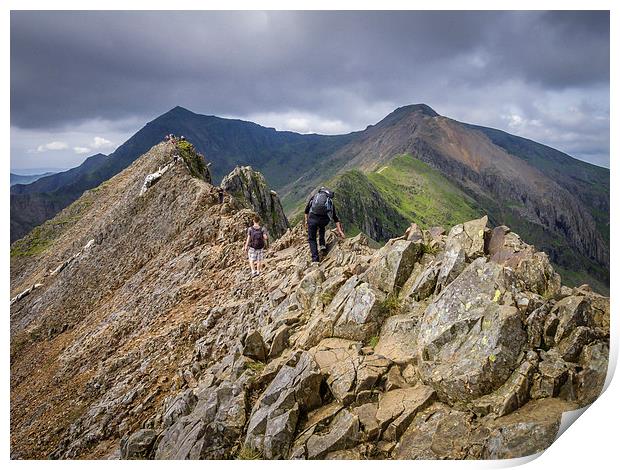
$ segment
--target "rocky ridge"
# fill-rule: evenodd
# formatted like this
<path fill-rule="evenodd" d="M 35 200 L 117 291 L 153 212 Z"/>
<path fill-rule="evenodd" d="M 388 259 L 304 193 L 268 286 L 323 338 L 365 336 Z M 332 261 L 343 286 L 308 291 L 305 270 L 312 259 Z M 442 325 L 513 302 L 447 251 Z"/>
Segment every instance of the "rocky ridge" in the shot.
<path fill-rule="evenodd" d="M 506 226 L 490 228 L 486 217 L 452 227 L 447 234 L 440 227 L 422 231 L 415 225 L 379 249 L 372 249 L 363 235 L 341 241 L 329 233 L 329 251 L 319 265 L 310 264 L 302 225 L 289 230 L 270 246 L 264 274 L 250 278 L 241 246 L 255 207 L 269 207 L 265 191 L 249 191 L 255 184 L 242 184 L 219 205 L 216 188 L 181 164 L 173 165 L 140 197 L 146 176 L 169 163 L 176 153 L 172 144 L 160 144 L 95 192 L 96 200 L 81 211 L 79 220 L 59 235 L 43 253 L 12 263 L 12 297 L 37 283 L 41 286 L 13 302 L 11 310 L 11 445 L 13 458 L 124 458 L 128 459 L 267 458 L 343 459 L 364 458 L 444 459 L 520 457 L 544 450 L 556 437 L 562 412 L 586 406 L 600 394 L 606 377 L 609 342 L 609 301 L 586 286 L 572 289 L 562 286 L 546 255 L 525 243 Z M 49 273 L 69 258 L 73 260 L 55 275 Z M 260 178 L 249 173 L 244 180 L 260 183 Z"/>

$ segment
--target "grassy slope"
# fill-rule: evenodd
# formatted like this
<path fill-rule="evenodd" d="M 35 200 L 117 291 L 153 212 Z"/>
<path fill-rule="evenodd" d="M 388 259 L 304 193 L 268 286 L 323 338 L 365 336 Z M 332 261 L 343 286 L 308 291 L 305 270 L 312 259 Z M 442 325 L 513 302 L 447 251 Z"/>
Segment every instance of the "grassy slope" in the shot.
<path fill-rule="evenodd" d="M 388 164 L 373 172 L 363 173 L 358 170 L 351 170 L 329 181 L 336 193 L 336 205 L 339 216 L 343 221 L 348 234 L 353 235 L 362 231 L 378 241 L 385 241 L 390 238 L 401 235 L 412 221 L 424 228 L 440 225 L 447 228 L 464 221 L 480 217 L 484 211 L 480 209 L 473 199 L 465 194 L 446 178 L 426 164 L 409 155 L 400 155 L 391 160 Z"/>
<path fill-rule="evenodd" d="M 374 172 L 368 174 L 368 178 L 380 191 L 388 202 L 395 206 L 400 213 L 406 218 L 425 228 L 438 225 L 449 227 L 481 216 L 484 212 L 473 199 L 465 194 L 439 172 L 421 161 L 416 159 L 410 155 L 400 155 L 391 160 L 389 164 Z"/>

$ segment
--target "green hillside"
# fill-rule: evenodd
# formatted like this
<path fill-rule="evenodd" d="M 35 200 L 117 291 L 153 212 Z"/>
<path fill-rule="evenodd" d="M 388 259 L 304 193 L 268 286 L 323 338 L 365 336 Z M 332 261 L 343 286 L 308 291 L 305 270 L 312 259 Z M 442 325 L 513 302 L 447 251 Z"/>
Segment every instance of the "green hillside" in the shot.
<path fill-rule="evenodd" d="M 440 225 L 446 227 L 479 217 L 483 214 L 473 199 L 465 194 L 446 178 L 426 164 L 409 155 L 399 155 L 377 170 L 369 173 L 363 173 L 358 170 L 350 170 L 337 177 L 330 182 L 336 193 L 336 203 L 339 216 L 342 220 L 349 234 L 355 234 L 362 231 L 377 241 L 385 241 L 393 237 L 400 236 L 412 221 L 424 228 Z"/>
<path fill-rule="evenodd" d="M 376 171 L 368 174 L 368 178 L 381 192 L 389 203 L 395 206 L 403 216 L 424 228 L 439 225 L 449 227 L 459 223 L 479 217 L 485 212 L 479 208 L 475 201 L 464 193 L 440 173 L 423 162 L 410 155 L 400 155 L 391 160 L 388 165 L 380 168 Z"/>

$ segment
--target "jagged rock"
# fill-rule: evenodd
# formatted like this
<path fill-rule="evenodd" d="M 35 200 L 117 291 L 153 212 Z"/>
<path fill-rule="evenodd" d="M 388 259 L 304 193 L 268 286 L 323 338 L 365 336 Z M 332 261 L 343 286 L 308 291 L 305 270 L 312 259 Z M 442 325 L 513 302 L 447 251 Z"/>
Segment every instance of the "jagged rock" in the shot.
<path fill-rule="evenodd" d="M 333 396 L 340 402 L 347 405 L 357 399 L 367 399 L 373 394 L 373 390 L 381 378 L 387 371 L 392 362 L 387 359 L 374 354 L 366 355 L 360 355 L 361 350 L 361 343 L 337 338 L 329 338 L 322 341 L 314 350 L 314 357 L 322 372 L 327 378 L 326 382 Z"/>
<path fill-rule="evenodd" d="M 526 337 L 518 310 L 511 305 L 498 305 L 505 288 L 502 281 L 502 268 L 495 263 L 488 262 L 483 258 L 478 258 L 453 282 L 445 289 L 437 300 L 429 305 L 420 322 L 417 343 L 419 374 L 424 382 L 433 386 L 442 400 L 467 402 L 492 392 L 505 382 L 512 372 L 526 341 Z"/>
<path fill-rule="evenodd" d="M 491 234 L 487 248 L 487 252 L 491 260 L 501 264 L 502 260 L 500 254 L 504 248 L 505 242 L 505 238 L 506 234 L 510 233 L 510 228 L 504 225 L 500 225 L 492 229 Z"/>
<path fill-rule="evenodd" d="M 412 459 L 416 460 L 480 458 L 480 453 L 488 431 L 484 428 L 476 426 L 472 421 L 472 414 L 454 410 L 442 403 L 436 402 L 418 413 L 403 434 L 393 452 L 392 456 L 397 459 Z"/>
<path fill-rule="evenodd" d="M 268 459 L 285 458 L 294 439 L 294 433 L 300 412 L 306 412 L 315 408 L 321 404 L 321 398 L 319 388 L 323 378 L 318 366 L 310 354 L 306 352 L 300 352 L 295 354 L 289 363 L 283 366 L 253 407 L 246 433 L 245 445 L 256 450 Z"/>
<path fill-rule="evenodd" d="M 228 175 L 223 178 L 220 186 L 227 192 L 234 195 L 244 201 L 249 201 L 252 207 L 260 216 L 264 224 L 268 227 L 270 235 L 275 238 L 282 236 L 289 228 L 289 224 L 278 196 L 275 192 L 270 190 L 262 174 L 253 170 L 249 165 L 242 167 L 237 167 Z"/>
<path fill-rule="evenodd" d="M 166 428 L 170 426 L 180 417 L 186 415 L 192 410 L 198 400 L 193 391 L 188 389 L 184 391 L 180 394 L 165 401 L 164 404 L 163 424 Z"/>
<path fill-rule="evenodd" d="M 402 388 L 406 388 L 410 386 L 405 380 L 401 374 L 400 369 L 397 365 L 393 365 L 389 370 L 387 376 L 386 375 L 385 391 L 388 392 L 395 389 Z"/>
<path fill-rule="evenodd" d="M 575 409 L 574 405 L 559 399 L 550 398 L 542 400 L 531 401 L 517 411 L 493 421 L 489 426 L 490 434 L 484 448 L 482 456 L 486 459 L 499 459 L 523 457 L 543 451 L 553 443 L 559 429 L 561 417 L 563 412 Z"/>
<path fill-rule="evenodd" d="M 595 339 L 595 334 L 589 327 L 580 326 L 572 330 L 570 334 L 562 339 L 558 345 L 557 350 L 563 360 L 569 362 L 575 362 L 579 356 L 584 346 Z"/>
<path fill-rule="evenodd" d="M 152 429 L 140 429 L 121 442 L 121 458 L 129 460 L 142 459 L 149 459 L 153 446 L 157 437 L 157 433 Z"/>
<path fill-rule="evenodd" d="M 551 315 L 557 317 L 558 319 L 553 338 L 553 343 L 557 344 L 576 327 L 585 324 L 584 317 L 584 311 L 587 307 L 587 303 L 584 296 L 571 296 L 563 299 L 556 303 L 551 311 Z"/>
<path fill-rule="evenodd" d="M 466 262 L 484 255 L 484 232 L 488 218 L 485 216 L 480 219 L 474 220 L 454 226 L 450 231 L 447 238 L 444 252 L 440 258 L 440 268 L 437 276 L 436 285 L 436 292 L 439 292 L 452 282 L 466 267 Z M 434 271 L 431 271 L 426 274 L 428 284 L 434 275 Z"/>
<path fill-rule="evenodd" d="M 325 427 L 333 418 L 339 411 L 343 409 L 343 405 L 336 401 L 333 402 L 315 410 L 308 413 L 308 418 L 305 424 L 304 429 L 305 430 L 312 427 L 319 427 L 320 430 Z"/>
<path fill-rule="evenodd" d="M 272 359 L 280 355 L 288 346 L 288 340 L 291 327 L 285 324 L 286 325 L 282 325 L 274 332 L 269 352 L 269 358 Z"/>
<path fill-rule="evenodd" d="M 354 387 L 356 378 L 356 372 L 361 344 L 353 341 L 335 338 L 329 338 L 321 342 L 316 348 L 314 358 L 319 366 L 321 371 L 327 378 L 327 384 L 335 399 L 347 405 L 355 399 Z"/>
<path fill-rule="evenodd" d="M 434 390 L 430 387 L 423 385 L 418 385 L 414 387 L 392 390 L 382 395 L 379 401 L 376 417 L 385 439 L 390 440 L 397 440 L 414 418 L 415 414 L 433 401 L 434 397 Z"/>
<path fill-rule="evenodd" d="M 522 406 L 527 402 L 532 384 L 537 362 L 537 358 L 531 361 L 526 361 L 522 363 L 520 367 L 515 370 L 511 376 L 500 388 L 488 395 L 482 397 L 476 400 L 472 404 L 472 410 L 479 415 L 484 415 L 491 413 L 499 417 L 510 413 Z"/>
<path fill-rule="evenodd" d="M 538 252 L 531 255 L 524 255 L 514 259 L 513 267 L 515 280 L 514 284 L 522 291 L 528 291 L 542 296 L 548 298 L 554 297 L 560 293 L 561 282 L 560 277 L 554 270 L 547 255 L 542 252 Z"/>
<path fill-rule="evenodd" d="M 447 245 L 454 242 L 458 242 L 465 250 L 465 255 L 468 260 L 472 260 L 481 256 L 484 254 L 484 232 L 489 218 L 486 215 L 479 219 L 472 220 L 456 226 L 450 230 L 446 244 Z"/>
<path fill-rule="evenodd" d="M 318 297 L 321 292 L 321 284 L 326 280 L 322 270 L 317 269 L 309 272 L 301 281 L 297 290 L 297 297 L 302 307 L 306 310 L 310 310 L 315 306 L 319 299 Z"/>
<path fill-rule="evenodd" d="M 378 408 L 377 403 L 366 403 L 352 409 L 352 413 L 357 416 L 361 426 L 361 430 L 365 435 L 367 440 L 374 440 L 378 439 L 381 433 L 381 426 L 376 416 Z"/>
<path fill-rule="evenodd" d="M 197 392 L 198 401 L 191 413 L 178 419 L 173 425 L 167 428 L 158 442 L 155 454 L 155 459 L 172 459 L 176 460 L 195 459 L 220 459 L 228 457 L 234 443 L 239 439 L 246 422 L 245 406 L 246 392 L 243 383 L 236 383 L 224 382 L 217 387 L 208 387 Z"/>
<path fill-rule="evenodd" d="M 370 267 L 364 275 L 364 279 L 372 286 L 377 288 L 384 292 L 389 294 L 395 289 L 400 289 L 408 278 L 416 262 L 422 254 L 423 250 L 423 243 L 404 240 L 391 240 L 375 254 Z"/>
<path fill-rule="evenodd" d="M 418 241 L 423 240 L 423 236 L 422 232 L 416 223 L 412 223 L 407 229 L 404 236 L 407 241 L 417 242 Z"/>
<path fill-rule="evenodd" d="M 422 295 L 426 294 L 433 283 L 437 294 L 448 285 L 465 269 L 466 265 L 465 249 L 461 246 L 452 242 L 446 249 L 440 259 L 438 266 L 432 266 L 424 273 L 424 277 L 420 280 L 422 284 L 420 290 Z"/>
<path fill-rule="evenodd" d="M 544 327 L 552 305 L 545 303 L 536 309 L 531 313 L 527 317 L 524 323 L 526 327 L 528 337 L 527 346 L 532 349 L 542 347 L 544 343 L 545 331 Z"/>
<path fill-rule="evenodd" d="M 543 359 L 538 366 L 538 371 L 534 377 L 531 393 L 531 397 L 535 399 L 557 397 L 562 386 L 566 381 L 568 377 L 569 365 L 556 354 L 552 353 L 544 354 Z"/>
<path fill-rule="evenodd" d="M 245 338 L 243 350 L 243 355 L 256 360 L 263 362 L 265 361 L 267 354 L 267 349 L 262 337 L 259 331 L 254 330 Z"/>
<path fill-rule="evenodd" d="M 307 457 L 310 459 L 316 459 L 321 458 L 330 452 L 341 450 L 351 447 L 357 443 L 359 428 L 358 417 L 346 410 L 342 410 L 335 417 L 328 431 L 324 434 L 318 435 L 314 434 L 307 440 Z"/>
<path fill-rule="evenodd" d="M 307 453 L 306 445 L 309 439 L 316 432 L 322 434 L 329 424 L 343 407 L 343 405 L 336 401 L 308 413 L 307 421 L 300 428 L 294 443 L 293 444 L 289 456 L 290 459 L 296 459 L 305 458 Z"/>
<path fill-rule="evenodd" d="M 364 282 L 360 281 L 359 277 L 354 275 L 348 279 L 338 291 L 331 302 L 324 310 L 314 314 L 297 342 L 301 348 L 308 349 L 317 344 L 324 338 L 334 336 L 357 341 L 366 341 L 377 332 L 383 319 L 384 313 L 383 303 L 385 299 L 384 293 Z"/>
<path fill-rule="evenodd" d="M 585 296 L 590 306 L 583 312 L 585 324 L 593 329 L 599 338 L 608 338 L 610 333 L 610 301 L 609 297 L 604 297 L 598 294 L 591 292 L 585 292 Z M 579 295 L 582 292 L 578 292 Z"/>
<path fill-rule="evenodd" d="M 360 282 L 359 277 L 354 275 L 347 280 L 338 291 L 327 307 L 322 311 L 314 314 L 311 318 L 299 339 L 297 341 L 298 346 L 304 349 L 309 349 L 318 344 L 323 339 L 333 336 L 333 327 L 335 322 L 341 313 L 348 299 L 353 293 L 356 287 Z"/>
<path fill-rule="evenodd" d="M 434 263 L 435 259 L 431 257 L 425 262 L 423 261 L 415 266 L 419 269 L 414 269 L 410 277 L 406 282 L 400 294 L 401 299 L 411 298 L 417 301 L 423 300 L 432 295 L 435 289 L 440 271 L 440 263 Z"/>
<path fill-rule="evenodd" d="M 388 359 L 379 355 L 373 354 L 359 357 L 359 363 L 356 370 L 356 383 L 355 392 L 358 399 L 364 395 L 369 396 L 369 394 L 364 394 L 364 392 L 374 389 L 378 384 L 381 377 L 386 374 L 392 362 Z"/>
<path fill-rule="evenodd" d="M 321 286 L 321 290 L 320 299 L 324 306 L 327 306 L 331 302 L 338 291 L 344 284 L 350 276 L 350 273 L 345 272 L 332 276 L 324 281 Z"/>
<path fill-rule="evenodd" d="M 417 319 L 408 314 L 388 316 L 382 327 L 378 342 L 374 349 L 377 354 L 382 355 L 399 364 L 405 365 L 414 361 L 416 354 L 417 331 L 415 329 L 417 323 Z"/>
<path fill-rule="evenodd" d="M 591 404 L 602 392 L 606 379 L 608 367 L 609 348 L 607 344 L 603 343 L 595 343 L 584 346 L 579 357 L 579 363 L 583 369 L 575 375 L 575 385 L 577 400 L 580 406 L 585 406 Z"/>
<path fill-rule="evenodd" d="M 341 314 L 335 322 L 332 335 L 353 340 L 365 341 L 375 334 L 379 330 L 384 314 L 383 303 L 385 299 L 385 294 L 366 283 L 362 283 L 356 287 L 354 291 L 350 294 L 343 306 Z"/>

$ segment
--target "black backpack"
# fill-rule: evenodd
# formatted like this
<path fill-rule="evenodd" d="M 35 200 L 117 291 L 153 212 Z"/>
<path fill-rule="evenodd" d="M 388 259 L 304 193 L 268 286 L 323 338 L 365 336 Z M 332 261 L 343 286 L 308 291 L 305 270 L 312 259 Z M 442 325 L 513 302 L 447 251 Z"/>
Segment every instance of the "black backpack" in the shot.
<path fill-rule="evenodd" d="M 332 218 L 333 208 L 333 201 L 334 193 L 328 190 L 323 188 L 314 196 L 311 202 L 310 208 L 309 212 L 316 215 L 323 216 L 329 216 L 330 220 Z"/>
<path fill-rule="evenodd" d="M 252 226 L 250 229 L 250 247 L 257 249 L 263 249 L 265 245 L 265 240 L 264 240 L 262 228 L 256 228 Z"/>

